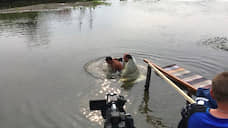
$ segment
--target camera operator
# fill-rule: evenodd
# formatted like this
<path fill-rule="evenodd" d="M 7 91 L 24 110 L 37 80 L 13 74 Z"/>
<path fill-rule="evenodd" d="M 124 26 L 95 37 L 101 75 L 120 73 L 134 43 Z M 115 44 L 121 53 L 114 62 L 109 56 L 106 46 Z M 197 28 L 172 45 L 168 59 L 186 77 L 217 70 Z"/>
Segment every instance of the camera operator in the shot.
<path fill-rule="evenodd" d="M 228 128 L 228 72 L 224 72 L 215 76 L 215 77 L 212 81 L 212 87 L 210 91 L 210 93 L 212 97 L 217 103 L 217 105 L 218 107 L 214 109 L 210 108 L 207 108 L 203 105 L 196 104 L 192 104 L 186 107 L 182 113 L 182 119 L 179 124 L 178 127 L 179 128 Z"/>

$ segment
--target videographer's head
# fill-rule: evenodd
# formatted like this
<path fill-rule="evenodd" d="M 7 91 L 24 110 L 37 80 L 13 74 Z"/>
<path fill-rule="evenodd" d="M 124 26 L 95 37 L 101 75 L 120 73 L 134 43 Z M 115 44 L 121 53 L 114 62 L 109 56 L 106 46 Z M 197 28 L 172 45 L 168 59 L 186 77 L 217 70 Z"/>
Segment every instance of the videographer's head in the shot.
<path fill-rule="evenodd" d="M 223 72 L 215 76 L 213 80 L 212 81 L 212 87 L 211 94 L 214 99 L 218 102 L 228 103 L 228 72 Z"/>

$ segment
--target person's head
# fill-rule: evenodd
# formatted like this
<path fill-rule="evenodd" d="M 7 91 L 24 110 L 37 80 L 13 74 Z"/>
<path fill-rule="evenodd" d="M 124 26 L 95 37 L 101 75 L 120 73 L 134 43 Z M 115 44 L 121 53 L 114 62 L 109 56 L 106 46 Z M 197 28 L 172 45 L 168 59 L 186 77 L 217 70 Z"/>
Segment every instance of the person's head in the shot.
<path fill-rule="evenodd" d="M 112 62 L 112 57 L 108 56 L 105 58 L 105 59 L 108 64 L 111 64 Z"/>
<path fill-rule="evenodd" d="M 219 102 L 224 102 L 228 103 L 228 72 L 223 72 L 215 76 L 213 80 L 212 81 L 212 85 L 211 94 L 214 99 Z"/>
<path fill-rule="evenodd" d="M 124 57 L 123 58 L 125 62 L 128 62 L 129 59 L 132 59 L 132 56 L 128 54 L 124 54 Z"/>

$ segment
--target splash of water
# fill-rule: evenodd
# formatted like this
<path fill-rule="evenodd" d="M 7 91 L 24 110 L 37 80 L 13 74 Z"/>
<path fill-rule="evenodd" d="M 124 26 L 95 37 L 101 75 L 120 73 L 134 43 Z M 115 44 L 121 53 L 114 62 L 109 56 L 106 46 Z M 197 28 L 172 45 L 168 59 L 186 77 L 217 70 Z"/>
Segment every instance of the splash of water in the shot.
<path fill-rule="evenodd" d="M 104 60 L 105 60 L 104 57 L 100 57 L 85 64 L 84 68 L 87 73 L 96 79 L 97 79 L 98 84 L 97 82 L 95 89 L 89 89 L 92 91 L 84 95 L 86 96 L 81 98 L 84 99 L 90 99 L 90 97 L 102 97 L 109 93 L 114 93 L 118 95 L 120 95 L 120 94 L 126 98 L 128 96 L 126 91 L 122 91 L 124 90 L 122 89 L 127 90 L 134 86 L 137 82 L 144 80 L 145 80 L 145 75 L 143 75 L 146 71 L 146 67 L 142 65 L 137 65 L 138 68 L 140 72 L 140 74 L 136 80 L 132 81 L 123 82 L 120 78 L 120 75 L 112 74 L 113 76 L 110 78 L 108 78 L 107 73 L 108 72 L 107 65 Z M 90 111 L 88 105 L 89 104 L 82 103 L 81 109 L 80 110 L 81 112 L 89 121 L 99 125 L 100 126 L 102 126 L 104 122 L 102 121 L 104 121 L 101 115 L 100 111 Z M 131 101 L 128 99 L 126 99 L 129 104 L 131 104 Z"/>

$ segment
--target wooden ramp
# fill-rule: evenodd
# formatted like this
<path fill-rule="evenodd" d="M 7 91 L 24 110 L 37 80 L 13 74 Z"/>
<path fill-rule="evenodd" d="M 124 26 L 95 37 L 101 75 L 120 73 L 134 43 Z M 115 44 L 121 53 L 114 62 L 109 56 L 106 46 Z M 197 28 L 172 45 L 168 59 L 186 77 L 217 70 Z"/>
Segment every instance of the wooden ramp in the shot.
<path fill-rule="evenodd" d="M 193 73 L 190 71 L 186 69 L 175 64 L 163 67 L 161 67 L 155 64 L 150 61 L 146 60 L 143 60 L 147 63 L 149 63 L 153 65 L 163 73 L 171 79 L 178 83 L 179 83 L 184 86 L 188 88 L 191 92 L 195 93 L 198 88 L 210 88 L 212 83 L 212 81 L 207 79 L 200 75 Z"/>

